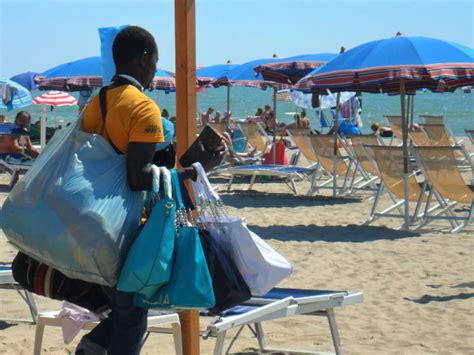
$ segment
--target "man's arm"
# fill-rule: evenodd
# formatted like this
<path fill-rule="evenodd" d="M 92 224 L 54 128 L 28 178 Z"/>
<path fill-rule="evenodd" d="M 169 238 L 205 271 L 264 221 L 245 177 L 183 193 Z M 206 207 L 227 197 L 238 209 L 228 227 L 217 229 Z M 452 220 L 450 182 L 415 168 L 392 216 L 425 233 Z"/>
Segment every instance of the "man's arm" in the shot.
<path fill-rule="evenodd" d="M 126 155 L 126 164 L 128 180 L 130 187 L 132 191 L 150 191 L 152 188 L 152 179 L 153 179 L 151 167 L 152 166 L 156 143 L 128 142 L 128 151 Z"/>

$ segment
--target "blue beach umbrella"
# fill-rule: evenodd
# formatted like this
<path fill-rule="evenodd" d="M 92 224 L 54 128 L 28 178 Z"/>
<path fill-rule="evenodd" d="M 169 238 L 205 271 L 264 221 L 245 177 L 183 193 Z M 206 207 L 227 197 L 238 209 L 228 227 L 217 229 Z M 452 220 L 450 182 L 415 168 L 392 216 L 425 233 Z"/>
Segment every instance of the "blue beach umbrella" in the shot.
<path fill-rule="evenodd" d="M 452 42 L 424 37 L 407 37 L 398 33 L 395 37 L 365 43 L 340 54 L 330 62 L 309 74 L 298 82 L 295 87 L 301 91 L 325 93 L 327 88 L 334 92 L 351 91 L 382 92 L 392 94 L 400 94 L 402 123 L 402 135 L 404 159 L 403 169 L 404 173 L 405 208 L 405 228 L 409 226 L 408 193 L 408 161 L 407 138 L 408 131 L 405 110 L 405 93 L 414 94 L 416 90 L 424 88 L 439 92 L 453 91 L 458 87 L 474 84 L 474 49 Z M 334 152 L 336 155 L 336 135 Z M 337 121 L 335 121 L 336 128 L 337 132 Z"/>
<path fill-rule="evenodd" d="M 199 85 L 203 86 L 208 84 L 218 78 L 224 77 L 233 69 L 239 65 L 236 64 L 227 63 L 225 64 L 220 64 L 203 67 L 196 69 L 196 77 Z"/>
<path fill-rule="evenodd" d="M 8 79 L 0 78 L 0 108 L 3 108 L 9 111 L 13 109 L 20 108 L 28 106 L 32 104 L 32 98 L 29 90 L 17 83 L 13 81 Z"/>
<path fill-rule="evenodd" d="M 24 73 L 18 74 L 10 78 L 10 80 L 17 82 L 17 83 L 31 91 L 37 88 L 37 86 L 35 82 L 34 78 L 40 74 L 36 72 L 31 72 L 29 71 Z"/>
<path fill-rule="evenodd" d="M 90 90 L 102 87 L 102 58 L 99 56 L 94 56 L 81 59 L 56 66 L 39 74 L 38 87 L 43 90 L 52 90 L 75 91 Z M 175 81 L 173 74 L 157 68 L 151 87 L 155 89 L 171 91 L 175 91 Z"/>

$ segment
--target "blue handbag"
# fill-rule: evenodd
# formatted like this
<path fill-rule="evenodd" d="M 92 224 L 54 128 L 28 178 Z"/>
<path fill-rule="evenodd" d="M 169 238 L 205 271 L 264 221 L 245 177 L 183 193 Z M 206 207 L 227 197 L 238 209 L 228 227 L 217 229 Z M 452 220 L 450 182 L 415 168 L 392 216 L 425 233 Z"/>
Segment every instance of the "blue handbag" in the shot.
<path fill-rule="evenodd" d="M 163 167 L 152 166 L 153 174 L 153 187 L 151 195 L 151 212 L 146 222 L 129 251 L 121 271 L 117 287 L 118 290 L 126 292 L 139 292 L 145 295 L 153 295 L 159 288 L 170 280 L 172 267 L 172 260 L 175 243 L 175 230 L 176 204 L 172 197 L 171 175 L 169 170 Z M 160 174 L 163 181 L 163 189 L 159 194 L 159 184 Z"/>
<path fill-rule="evenodd" d="M 173 195 L 178 206 L 177 217 L 177 228 L 173 261 L 173 269 L 169 283 L 159 288 L 157 292 L 150 297 L 141 293 L 135 294 L 134 302 L 136 306 L 147 308 L 176 308 L 181 309 L 198 308 L 209 308 L 215 306 L 215 298 L 212 286 L 212 282 L 198 233 L 197 227 L 191 227 L 187 220 L 186 213 L 183 204 L 177 172 L 171 169 L 171 177 L 173 189 Z"/>

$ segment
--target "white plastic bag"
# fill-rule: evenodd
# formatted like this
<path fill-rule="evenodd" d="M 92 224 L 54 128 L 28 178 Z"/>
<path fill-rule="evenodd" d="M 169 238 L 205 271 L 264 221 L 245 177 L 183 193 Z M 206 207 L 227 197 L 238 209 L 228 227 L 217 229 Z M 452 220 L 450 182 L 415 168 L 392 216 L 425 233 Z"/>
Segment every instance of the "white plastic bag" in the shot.
<path fill-rule="evenodd" d="M 96 134 L 90 134 L 80 131 L 81 116 L 75 123 L 55 135 L 28 172 L 16 185 L 7 198 L 0 214 L 0 224 L 10 242 L 30 256 L 62 272 L 68 277 L 110 286 L 115 285 L 124 259 L 132 242 L 138 233 L 143 201 L 143 192 L 131 192 L 128 184 L 125 163 L 125 155 L 117 154 L 106 139 Z"/>
<path fill-rule="evenodd" d="M 286 259 L 256 234 L 249 230 L 243 218 L 230 216 L 226 213 L 220 198 L 209 182 L 203 168 L 199 163 L 192 164 L 198 173 L 197 181 L 192 183 L 196 203 L 201 211 L 197 221 L 206 227 L 211 234 L 217 238 L 214 239 L 228 251 L 248 286 L 253 296 L 262 296 L 272 289 L 277 284 L 292 273 L 292 266 Z"/>

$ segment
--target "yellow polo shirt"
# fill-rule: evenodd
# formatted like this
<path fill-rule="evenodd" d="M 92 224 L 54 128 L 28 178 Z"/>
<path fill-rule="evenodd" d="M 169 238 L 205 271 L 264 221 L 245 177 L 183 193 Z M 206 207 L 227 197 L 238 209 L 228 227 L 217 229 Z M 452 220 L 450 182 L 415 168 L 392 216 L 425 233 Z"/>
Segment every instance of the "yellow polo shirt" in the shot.
<path fill-rule="evenodd" d="M 99 134 L 113 143 L 117 149 L 123 153 L 127 152 L 128 142 L 160 143 L 164 141 L 160 109 L 156 103 L 134 86 L 130 85 L 123 85 L 115 88 L 111 88 L 107 90 L 107 104 L 106 131 L 105 133 L 100 107 L 100 100 L 98 94 L 94 97 L 84 110 L 81 130 L 85 132 Z"/>

